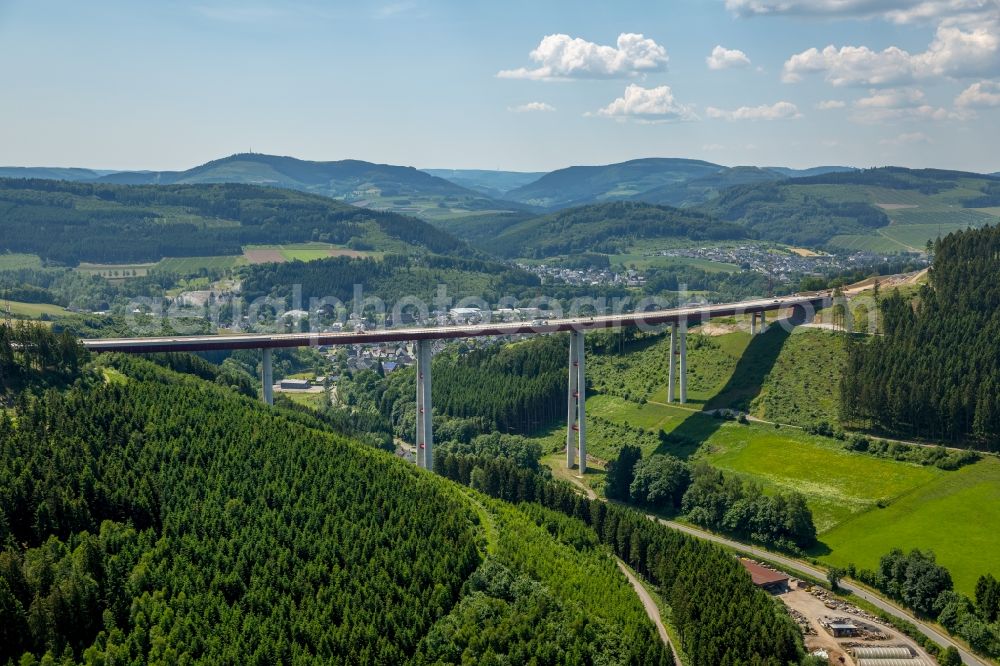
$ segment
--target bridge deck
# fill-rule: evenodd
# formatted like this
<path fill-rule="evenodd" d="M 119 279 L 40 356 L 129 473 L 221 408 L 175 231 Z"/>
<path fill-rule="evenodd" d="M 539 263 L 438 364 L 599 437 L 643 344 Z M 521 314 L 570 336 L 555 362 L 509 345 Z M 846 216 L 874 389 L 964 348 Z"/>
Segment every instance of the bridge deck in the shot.
<path fill-rule="evenodd" d="M 342 345 L 360 343 L 400 342 L 427 339 L 444 339 L 506 335 L 550 333 L 573 330 L 595 330 L 635 326 L 648 326 L 686 321 L 698 321 L 719 317 L 791 308 L 797 306 L 821 309 L 829 296 L 825 294 L 770 299 L 760 299 L 735 303 L 686 307 L 638 313 L 548 320 L 540 325 L 522 322 L 427 327 L 395 328 L 359 332 L 220 335 L 81 340 L 86 348 L 96 352 L 146 353 L 176 351 L 200 351 Z"/>

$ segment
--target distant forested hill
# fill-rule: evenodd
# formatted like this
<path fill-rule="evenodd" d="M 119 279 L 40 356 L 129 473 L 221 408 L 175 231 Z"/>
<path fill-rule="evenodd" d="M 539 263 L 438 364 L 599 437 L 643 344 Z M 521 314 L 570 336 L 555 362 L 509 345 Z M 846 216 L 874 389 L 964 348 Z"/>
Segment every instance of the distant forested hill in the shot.
<path fill-rule="evenodd" d="M 722 166 L 698 160 L 671 158 L 649 158 L 602 166 L 575 166 L 551 172 L 531 183 L 507 192 L 506 199 L 546 208 L 561 208 L 584 205 L 606 200 L 626 199 L 655 188 L 671 184 L 681 183 L 722 170 Z"/>
<path fill-rule="evenodd" d="M 997 193 L 996 180 L 979 174 L 930 169 L 916 170 L 894 167 L 826 173 L 776 182 L 739 185 L 722 190 L 717 198 L 697 209 L 722 219 L 742 224 L 754 230 L 760 237 L 786 243 L 810 246 L 830 245 L 850 249 L 870 249 L 899 252 L 924 250 L 925 241 L 953 230 L 995 222 L 997 218 L 989 211 L 974 210 L 994 205 L 992 196 Z"/>
<path fill-rule="evenodd" d="M 350 160 L 320 162 L 256 153 L 244 153 L 218 159 L 185 171 L 154 171 L 120 172 L 101 177 L 101 182 L 124 184 L 189 184 L 230 183 L 264 185 L 299 190 L 378 209 L 385 209 L 408 213 L 444 214 L 454 209 L 463 212 L 485 210 L 510 209 L 511 203 L 499 203 L 485 194 L 415 168 Z"/>
<path fill-rule="evenodd" d="M 716 221 L 703 214 L 669 207 L 635 202 L 611 202 L 569 209 L 546 215 L 527 219 L 503 228 L 493 239 L 481 241 L 481 245 L 503 256 L 515 257 L 522 256 L 540 258 L 563 254 L 586 252 L 614 253 L 624 250 L 638 239 L 675 238 L 686 238 L 698 240 L 714 240 L 744 238 L 748 232 L 738 224 Z"/>
<path fill-rule="evenodd" d="M 528 184 L 544 176 L 546 172 L 521 172 L 494 170 L 456 169 L 423 169 L 426 173 L 449 181 L 461 186 L 481 193 L 494 198 L 502 198 L 511 190 Z"/>
<path fill-rule="evenodd" d="M 1000 277 L 1000 226 L 951 234 L 936 244 L 930 283 L 921 289 L 915 305 L 897 294 L 888 295 L 881 303 L 881 319 L 884 335 L 849 345 L 849 364 L 842 380 L 842 407 L 844 419 L 904 436 L 913 436 L 958 442 L 968 440 L 995 451 L 1000 447 Z"/>
<path fill-rule="evenodd" d="M 650 203 L 670 205 L 680 207 L 692 206 L 706 202 L 716 197 L 721 191 L 733 186 L 775 182 L 786 178 L 775 170 L 744 166 L 742 167 L 722 168 L 716 172 L 699 176 L 683 182 L 666 184 L 634 195 L 633 199 Z"/>
<path fill-rule="evenodd" d="M 475 296 L 494 302 L 504 295 L 517 295 L 520 291 L 539 286 L 539 278 L 531 273 L 496 262 L 438 256 L 417 258 L 398 255 L 386 255 L 382 260 L 338 257 L 307 262 L 289 262 L 252 265 L 241 269 L 244 296 L 248 301 L 269 294 L 285 298 L 291 296 L 292 285 L 300 286 L 303 299 L 334 297 L 346 304 L 353 303 L 355 285 L 362 285 L 364 297 L 377 296 L 391 305 L 403 297 L 414 297 L 431 307 L 440 285 L 447 285 L 447 296 L 456 299 Z"/>
<path fill-rule="evenodd" d="M 72 265 L 81 261 L 112 263 L 157 261 L 164 257 L 241 255 L 243 245 L 316 241 L 347 244 L 354 240 L 366 249 L 405 251 L 417 245 L 434 252 L 449 252 L 464 249 L 464 243 L 416 218 L 359 209 L 319 196 L 261 186 L 228 184 L 151 186 L 93 184 L 34 179 L 0 179 L 0 250 L 38 254 L 44 258 Z"/>
<path fill-rule="evenodd" d="M 102 177 L 105 173 L 89 169 L 79 168 L 35 167 L 0 167 L 0 178 L 31 178 L 75 181 L 94 180 Z"/>

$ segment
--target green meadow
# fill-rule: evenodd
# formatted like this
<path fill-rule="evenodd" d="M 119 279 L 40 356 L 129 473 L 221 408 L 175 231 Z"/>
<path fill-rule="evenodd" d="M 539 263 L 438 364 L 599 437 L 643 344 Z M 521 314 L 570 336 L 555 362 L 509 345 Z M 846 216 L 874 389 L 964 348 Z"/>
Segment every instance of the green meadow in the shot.
<path fill-rule="evenodd" d="M 18 317 L 37 319 L 44 315 L 48 317 L 57 317 L 70 314 L 70 312 L 61 306 L 51 304 L 29 303 L 25 303 L 5 300 L 0 302 L 0 310 L 5 310 L 9 306 L 11 313 Z"/>
<path fill-rule="evenodd" d="M 837 385 L 844 352 L 841 336 L 816 329 L 797 329 L 791 335 L 774 326 L 764 335 L 753 338 L 741 331 L 699 340 L 689 352 L 690 399 L 686 406 L 663 404 L 666 392 L 666 345 L 661 336 L 633 342 L 614 352 L 588 356 L 588 452 L 601 462 L 615 458 L 624 440 L 638 443 L 645 456 L 666 453 L 693 460 L 702 459 L 723 470 L 760 484 L 764 493 L 799 491 L 806 497 L 819 533 L 819 543 L 810 555 L 828 564 L 874 568 L 883 554 L 896 547 L 933 549 L 941 563 L 952 571 L 958 590 L 971 594 L 978 576 L 1000 571 L 1000 460 L 990 457 L 954 472 L 847 451 L 840 440 L 808 434 L 800 428 L 756 422 L 744 424 L 716 418 L 698 410 L 720 406 L 749 406 L 750 415 L 784 423 L 808 424 L 824 419 L 836 424 Z M 537 437 L 547 454 L 542 461 L 562 475 L 565 427 L 560 424 Z M 589 471 L 585 480 L 593 487 L 599 486 L 604 473 Z M 660 430 L 672 436 L 661 440 Z"/>

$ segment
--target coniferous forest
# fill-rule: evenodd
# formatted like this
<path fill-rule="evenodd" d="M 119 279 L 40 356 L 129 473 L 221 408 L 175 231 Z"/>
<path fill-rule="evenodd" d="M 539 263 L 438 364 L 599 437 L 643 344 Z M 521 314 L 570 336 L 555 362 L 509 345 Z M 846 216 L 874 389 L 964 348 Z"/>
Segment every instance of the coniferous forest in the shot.
<path fill-rule="evenodd" d="M 841 385 L 841 408 L 844 421 L 898 435 L 970 444 L 993 451 L 1000 445 L 1000 288 L 1000 227 L 988 227 L 950 234 L 936 243 L 929 284 L 921 288 L 915 305 L 895 292 L 882 300 L 880 319 L 884 334 L 863 342 L 855 340 L 849 345 L 848 363 Z"/>
<path fill-rule="evenodd" d="M 471 490 L 332 432 L 326 422 L 308 413 L 263 406 L 206 373 L 204 365 L 165 355 L 152 360 L 108 355 L 79 368 L 48 366 L 62 381 L 28 384 L 0 415 L 0 663 L 143 663 L 154 662 L 251 663 L 539 663 L 671 664 L 671 656 L 609 554 L 615 554 L 660 587 L 673 606 L 673 618 L 691 665 L 788 664 L 804 657 L 798 633 L 776 601 L 754 587 L 730 554 L 648 521 L 639 512 L 588 501 L 518 457 L 524 442 L 494 435 L 441 458 L 443 475 L 473 486 Z M 56 337 L 41 330 L 34 333 L 46 349 L 58 348 Z M 481 448 L 502 452 L 487 465 L 476 454 Z M 15 354 L 12 362 L 22 373 L 47 371 L 22 367 L 25 357 Z"/>

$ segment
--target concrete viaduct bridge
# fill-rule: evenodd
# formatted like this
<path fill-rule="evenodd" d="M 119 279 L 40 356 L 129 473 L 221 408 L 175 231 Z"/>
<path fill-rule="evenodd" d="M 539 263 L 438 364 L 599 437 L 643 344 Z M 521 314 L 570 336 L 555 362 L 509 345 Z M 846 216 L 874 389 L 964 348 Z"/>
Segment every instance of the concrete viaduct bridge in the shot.
<path fill-rule="evenodd" d="M 257 349 L 262 351 L 263 402 L 273 405 L 272 350 L 276 348 L 347 345 L 361 343 L 416 342 L 416 390 L 417 410 L 416 427 L 417 465 L 429 469 L 433 469 L 433 449 L 431 385 L 431 341 L 440 339 L 570 332 L 568 374 L 566 456 L 567 467 L 572 468 L 578 461 L 581 475 L 586 467 L 585 394 L 585 367 L 584 336 L 587 331 L 633 327 L 668 326 L 670 331 L 668 401 L 685 403 L 687 399 L 687 325 L 718 317 L 751 314 L 751 334 L 763 331 L 767 311 L 792 309 L 792 320 L 810 321 L 815 311 L 830 304 L 830 294 L 821 293 L 725 304 L 688 306 L 672 309 L 625 314 L 549 320 L 535 325 L 522 322 L 411 328 L 397 328 L 363 332 L 262 334 L 218 336 L 159 337 L 81 340 L 82 346 L 94 352 L 141 353 Z"/>

